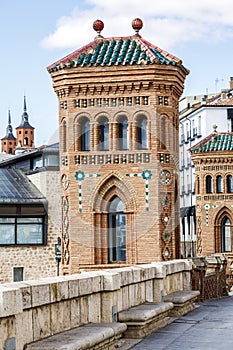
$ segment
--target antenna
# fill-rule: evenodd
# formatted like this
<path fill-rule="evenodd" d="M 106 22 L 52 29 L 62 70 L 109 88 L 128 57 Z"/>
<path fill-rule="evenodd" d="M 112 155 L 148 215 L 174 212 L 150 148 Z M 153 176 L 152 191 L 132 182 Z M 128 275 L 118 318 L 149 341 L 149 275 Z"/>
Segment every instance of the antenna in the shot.
<path fill-rule="evenodd" d="M 217 94 L 218 88 L 218 84 L 219 82 L 223 82 L 225 80 L 222 78 L 219 79 L 218 76 L 215 80 L 215 91 Z"/>

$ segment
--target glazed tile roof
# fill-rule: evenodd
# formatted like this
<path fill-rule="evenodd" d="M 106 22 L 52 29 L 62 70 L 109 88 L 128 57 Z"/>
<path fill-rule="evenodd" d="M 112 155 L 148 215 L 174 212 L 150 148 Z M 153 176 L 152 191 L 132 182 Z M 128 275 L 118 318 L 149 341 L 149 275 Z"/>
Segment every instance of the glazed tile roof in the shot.
<path fill-rule="evenodd" d="M 44 196 L 37 188 L 26 176 L 22 171 L 16 169 L 12 169 L 0 168 L 0 204 L 4 203 L 13 204 L 17 203 L 20 204 L 45 204 L 46 200 Z"/>
<path fill-rule="evenodd" d="M 77 50 L 54 63 L 48 67 L 48 71 L 52 72 L 65 67 L 74 67 L 97 66 L 126 65 L 154 64 L 152 63 L 171 65 L 178 65 L 182 66 L 182 61 L 178 58 L 170 54 L 156 46 L 143 39 L 138 34 L 133 36 L 116 38 L 98 38 L 87 45 Z M 183 67 L 187 73 L 190 71 Z"/>
<path fill-rule="evenodd" d="M 189 150 L 192 154 L 197 153 L 203 153 L 221 151 L 233 151 L 233 133 L 224 132 L 218 133 L 220 132 L 214 132 L 208 136 L 192 147 Z"/>

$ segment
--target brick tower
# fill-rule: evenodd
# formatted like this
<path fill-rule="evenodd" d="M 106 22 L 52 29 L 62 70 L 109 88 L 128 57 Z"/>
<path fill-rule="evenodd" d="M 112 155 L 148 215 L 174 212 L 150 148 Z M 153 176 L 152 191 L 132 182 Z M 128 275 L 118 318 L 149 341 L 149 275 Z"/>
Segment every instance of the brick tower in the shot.
<path fill-rule="evenodd" d="M 225 132 L 217 132 L 215 125 L 215 131 L 209 135 L 190 149 L 192 160 L 195 166 L 195 182 L 196 204 L 196 212 L 197 256 L 204 256 L 216 253 L 223 253 L 233 261 L 233 239 L 232 235 L 233 219 L 232 207 L 233 193 L 233 178 L 232 174 L 233 166 L 233 133 Z"/>
<path fill-rule="evenodd" d="M 105 25 L 100 20 L 94 21 L 93 28 L 98 34 L 93 41 L 58 61 L 48 67 L 59 102 L 60 146 L 61 168 L 61 182 L 63 190 L 62 266 L 64 274 L 77 272 L 81 268 L 94 268 L 109 264 L 112 265 L 145 263 L 176 258 L 180 257 L 178 166 L 178 102 L 183 90 L 183 86 L 188 70 L 182 65 L 182 61 L 143 39 L 138 33 L 143 25 L 141 19 L 135 19 L 131 24 L 135 32 L 133 36 L 104 38 L 101 33 Z"/>
<path fill-rule="evenodd" d="M 9 109 L 8 118 L 8 125 L 6 129 L 6 135 L 1 140 L 1 151 L 7 154 L 15 154 L 15 148 L 17 143 L 16 138 L 13 134 L 13 132 L 11 122 L 11 118 L 10 111 Z"/>

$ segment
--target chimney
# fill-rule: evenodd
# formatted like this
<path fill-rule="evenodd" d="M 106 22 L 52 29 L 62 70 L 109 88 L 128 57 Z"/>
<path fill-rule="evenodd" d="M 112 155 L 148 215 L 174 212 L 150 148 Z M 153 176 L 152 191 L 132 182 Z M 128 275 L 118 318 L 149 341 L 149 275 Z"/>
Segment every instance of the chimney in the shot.
<path fill-rule="evenodd" d="M 227 91 L 226 89 L 222 89 L 221 92 L 221 99 L 226 99 L 226 95 Z M 233 80 L 232 83 L 233 85 Z"/>
<path fill-rule="evenodd" d="M 230 89 L 233 89 L 233 77 L 230 77 L 229 86 Z"/>

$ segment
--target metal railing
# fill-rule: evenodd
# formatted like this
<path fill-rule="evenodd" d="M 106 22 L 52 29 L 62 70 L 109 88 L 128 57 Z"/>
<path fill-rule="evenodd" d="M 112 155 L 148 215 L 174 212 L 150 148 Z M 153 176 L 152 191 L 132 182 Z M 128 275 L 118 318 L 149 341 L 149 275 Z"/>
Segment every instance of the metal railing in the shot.
<path fill-rule="evenodd" d="M 199 290 L 200 292 L 199 300 L 201 301 L 220 298 L 227 295 L 227 279 L 226 274 L 227 260 L 224 255 L 213 255 L 201 258 L 193 258 L 193 267 L 191 276 L 192 286 L 192 290 Z"/>

